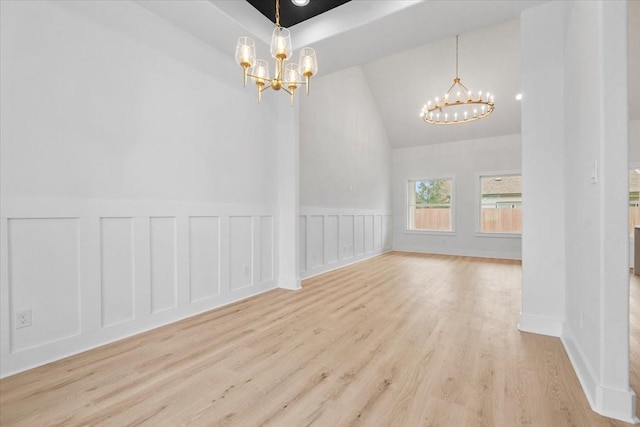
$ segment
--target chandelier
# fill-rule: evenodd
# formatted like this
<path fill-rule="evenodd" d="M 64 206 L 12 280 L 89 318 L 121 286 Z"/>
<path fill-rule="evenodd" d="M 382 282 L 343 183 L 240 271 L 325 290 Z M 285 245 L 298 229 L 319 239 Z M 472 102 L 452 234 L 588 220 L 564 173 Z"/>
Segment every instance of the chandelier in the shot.
<path fill-rule="evenodd" d="M 456 75 L 451 86 L 442 99 L 435 97 L 434 101 L 428 101 L 421 111 L 420 116 L 426 123 L 440 125 L 466 123 L 486 117 L 494 111 L 494 96 L 487 91 L 484 95 L 481 90 L 475 95 L 464 85 L 459 77 L 458 70 L 458 43 L 459 35 L 456 35 Z"/>
<path fill-rule="evenodd" d="M 255 44 L 253 40 L 247 37 L 240 37 L 236 47 L 235 57 L 236 63 L 243 68 L 244 87 L 246 87 L 249 76 L 257 86 L 259 103 L 262 98 L 262 92 L 269 88 L 278 91 L 282 89 L 290 95 L 291 106 L 294 102 L 295 90 L 301 85 L 306 85 L 306 94 L 309 95 L 309 81 L 312 76 L 317 73 L 318 65 L 314 48 L 306 47 L 301 49 L 298 63 L 285 63 L 292 55 L 292 44 L 289 30 L 280 26 L 280 9 L 279 0 L 276 0 L 275 28 L 272 34 L 271 43 L 271 54 L 275 61 L 274 77 L 270 78 L 269 66 L 266 60 L 255 59 Z"/>

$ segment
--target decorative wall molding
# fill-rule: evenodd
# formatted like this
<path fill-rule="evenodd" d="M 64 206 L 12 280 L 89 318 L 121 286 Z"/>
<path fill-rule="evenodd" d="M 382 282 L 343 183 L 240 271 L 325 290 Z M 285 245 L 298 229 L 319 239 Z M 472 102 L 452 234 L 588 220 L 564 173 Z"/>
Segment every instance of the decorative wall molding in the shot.
<path fill-rule="evenodd" d="M 204 203 L 52 198 L 16 198 L 3 196 L 0 224 L 0 297 L 1 301 L 0 336 L 0 378 L 167 324 L 276 288 L 277 267 L 275 207 L 218 205 Z M 15 313 L 22 310 L 31 310 L 32 326 L 17 329 Z"/>
<path fill-rule="evenodd" d="M 300 227 L 300 278 L 306 278 L 354 263 L 391 250 L 391 242 L 392 218 L 389 212 L 384 210 L 346 209 L 339 209 L 304 207 L 300 209 L 299 223 Z"/>

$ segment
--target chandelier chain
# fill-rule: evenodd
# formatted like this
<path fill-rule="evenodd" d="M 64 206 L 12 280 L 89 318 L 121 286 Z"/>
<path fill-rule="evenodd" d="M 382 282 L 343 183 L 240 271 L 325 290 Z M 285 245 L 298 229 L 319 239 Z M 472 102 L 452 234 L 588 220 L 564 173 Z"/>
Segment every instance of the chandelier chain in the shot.
<path fill-rule="evenodd" d="M 459 48 L 458 47 L 458 43 L 459 35 L 456 35 L 456 78 L 459 78 L 459 71 L 458 73 L 459 68 L 458 57 L 459 57 L 458 52 Z"/>
<path fill-rule="evenodd" d="M 276 22 L 276 27 L 280 28 L 280 9 L 279 0 L 276 0 L 276 16 L 275 14 Z"/>

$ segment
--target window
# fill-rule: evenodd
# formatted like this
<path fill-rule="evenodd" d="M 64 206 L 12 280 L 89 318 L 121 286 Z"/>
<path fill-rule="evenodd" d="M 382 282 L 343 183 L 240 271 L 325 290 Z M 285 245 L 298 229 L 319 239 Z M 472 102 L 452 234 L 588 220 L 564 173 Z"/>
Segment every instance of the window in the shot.
<path fill-rule="evenodd" d="M 634 168 L 629 171 L 629 233 L 633 235 L 635 225 L 640 225 L 640 168 Z"/>
<path fill-rule="evenodd" d="M 480 204 L 480 232 L 485 233 L 522 233 L 522 184 L 521 175 L 493 175 L 491 176 L 480 176 L 481 201 Z"/>
<path fill-rule="evenodd" d="M 452 210 L 452 198 L 453 178 L 441 178 L 439 179 L 431 179 L 413 180 L 408 182 L 408 230 L 431 231 L 453 231 Z"/>

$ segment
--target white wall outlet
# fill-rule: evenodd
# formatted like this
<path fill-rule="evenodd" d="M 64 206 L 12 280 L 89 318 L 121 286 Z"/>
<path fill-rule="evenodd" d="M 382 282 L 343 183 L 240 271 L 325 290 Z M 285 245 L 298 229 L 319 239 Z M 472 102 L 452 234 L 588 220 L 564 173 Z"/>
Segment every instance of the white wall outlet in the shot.
<path fill-rule="evenodd" d="M 244 274 L 245 276 L 249 276 L 250 272 L 250 270 L 249 265 L 244 265 Z"/>
<path fill-rule="evenodd" d="M 31 326 L 31 312 L 30 308 L 25 310 L 17 311 L 15 314 L 15 327 L 16 329 L 23 328 Z"/>

